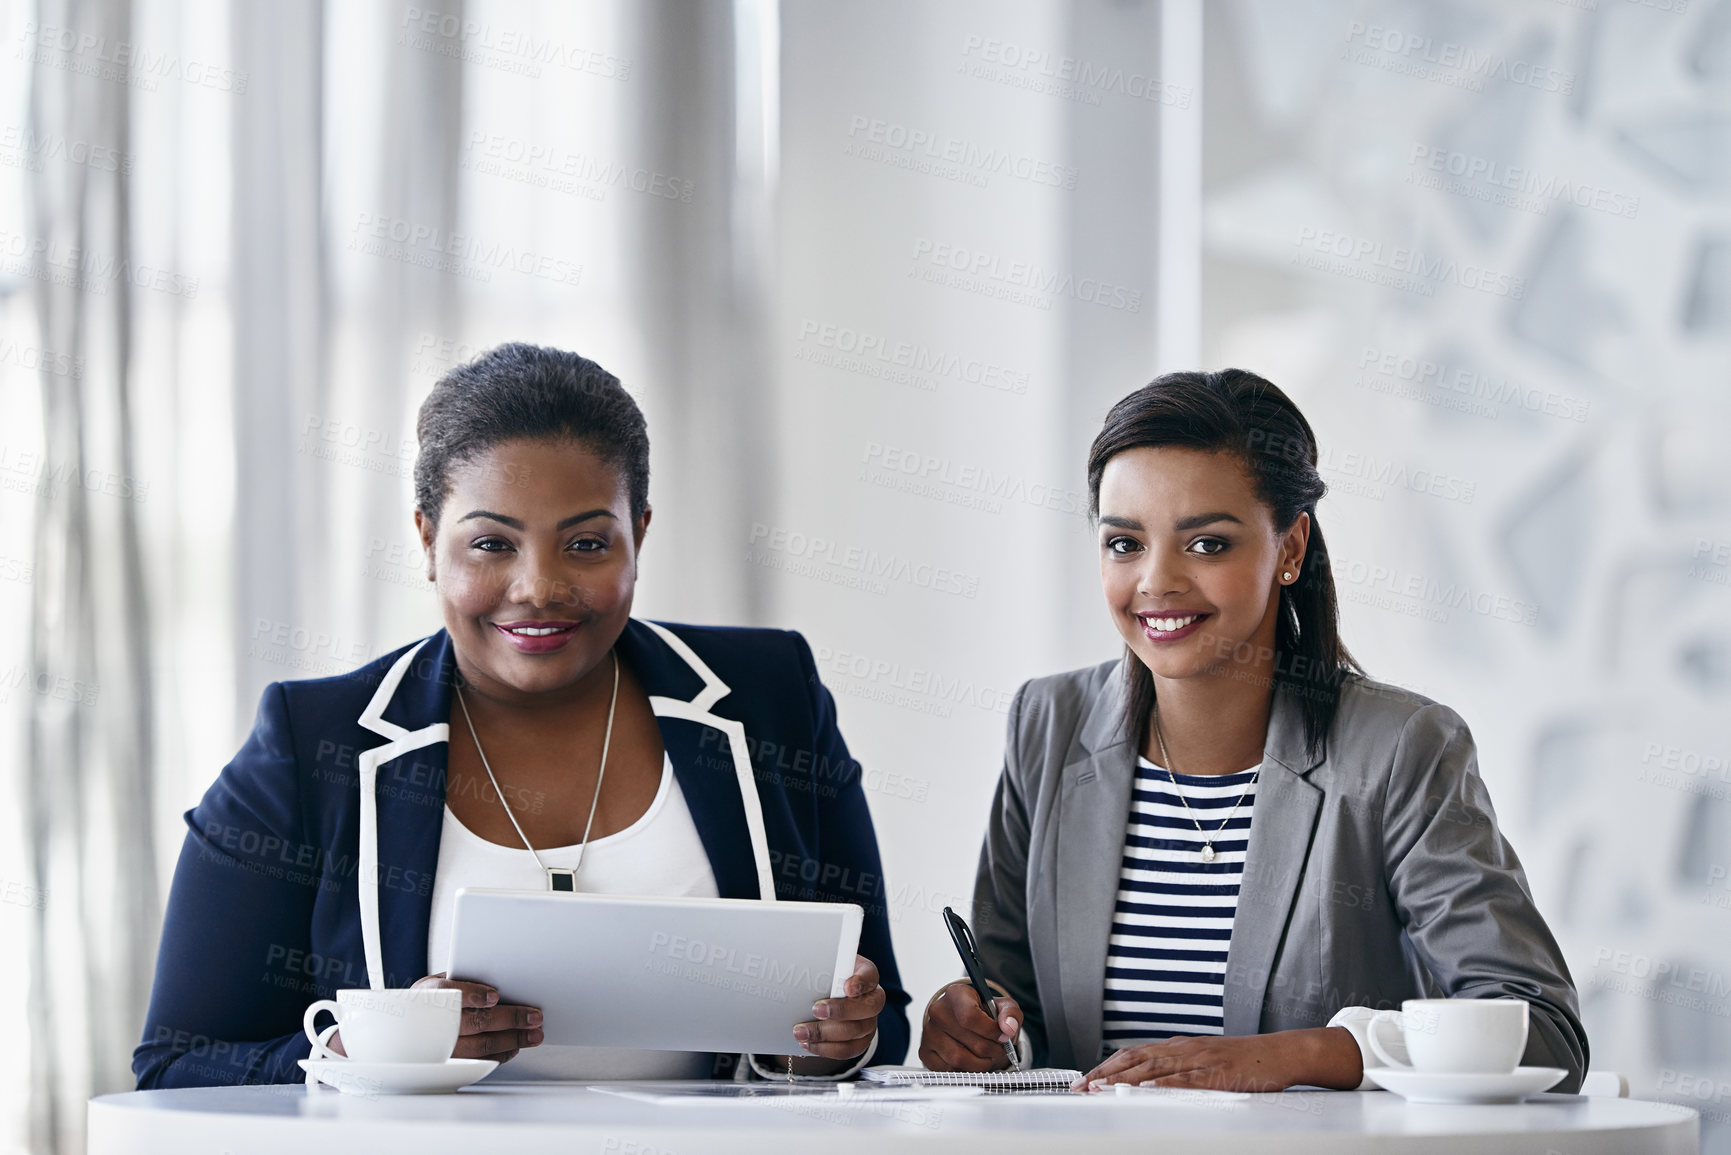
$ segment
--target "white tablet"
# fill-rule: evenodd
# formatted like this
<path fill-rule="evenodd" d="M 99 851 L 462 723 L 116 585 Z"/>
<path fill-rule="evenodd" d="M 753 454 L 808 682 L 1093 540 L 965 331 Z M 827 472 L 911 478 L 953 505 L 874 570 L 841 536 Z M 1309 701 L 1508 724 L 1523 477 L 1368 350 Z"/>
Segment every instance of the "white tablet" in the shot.
<path fill-rule="evenodd" d="M 496 986 L 502 1001 L 540 1007 L 546 1044 L 593 1047 L 770 1054 L 800 1053 L 791 1028 L 811 1019 L 815 1000 L 840 995 L 854 965 L 863 919 L 863 909 L 855 904 L 601 895 L 461 888 L 456 892 L 449 976 Z"/>

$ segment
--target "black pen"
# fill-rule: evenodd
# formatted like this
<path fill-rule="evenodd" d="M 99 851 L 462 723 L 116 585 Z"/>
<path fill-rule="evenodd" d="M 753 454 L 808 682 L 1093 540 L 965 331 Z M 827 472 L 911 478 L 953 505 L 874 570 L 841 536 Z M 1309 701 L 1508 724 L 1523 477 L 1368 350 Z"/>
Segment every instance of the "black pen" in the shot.
<path fill-rule="evenodd" d="M 995 1020 L 997 1016 L 996 999 L 986 979 L 979 959 L 973 934 L 967 923 L 950 908 L 946 906 L 943 911 L 943 917 L 947 928 L 965 967 L 970 982 L 986 1010 Z M 1004 1049 L 1012 1071 L 1021 1070 L 1018 1052 L 1013 1042 L 1004 1042 Z"/>

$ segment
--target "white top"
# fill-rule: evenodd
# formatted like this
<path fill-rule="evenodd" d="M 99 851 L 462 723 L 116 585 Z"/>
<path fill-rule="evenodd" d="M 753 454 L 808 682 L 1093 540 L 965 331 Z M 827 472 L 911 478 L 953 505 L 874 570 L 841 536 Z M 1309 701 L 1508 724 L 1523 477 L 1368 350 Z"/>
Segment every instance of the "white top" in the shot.
<path fill-rule="evenodd" d="M 575 877 L 575 890 L 586 893 L 718 898 L 715 876 L 667 755 L 658 790 L 646 813 L 629 827 L 587 843 L 537 849 L 543 864 L 561 868 L 581 867 Z M 447 970 L 455 890 L 465 887 L 546 891 L 548 880 L 527 849 L 495 844 L 469 830 L 446 806 L 434 883 L 428 937 L 428 966 L 435 973 Z M 545 1045 L 526 1049 L 498 1071 L 498 1079 L 700 1078 L 709 1076 L 712 1062 L 708 1055 Z"/>
<path fill-rule="evenodd" d="M 1128 817 L 1104 979 L 1102 1058 L 1121 1048 L 1182 1035 L 1222 1034 L 1226 965 L 1254 808 L 1257 768 L 1220 776 L 1172 775 L 1145 758 L 1139 758 Z M 1204 849 L 1211 844 L 1215 855 L 1205 860 Z"/>

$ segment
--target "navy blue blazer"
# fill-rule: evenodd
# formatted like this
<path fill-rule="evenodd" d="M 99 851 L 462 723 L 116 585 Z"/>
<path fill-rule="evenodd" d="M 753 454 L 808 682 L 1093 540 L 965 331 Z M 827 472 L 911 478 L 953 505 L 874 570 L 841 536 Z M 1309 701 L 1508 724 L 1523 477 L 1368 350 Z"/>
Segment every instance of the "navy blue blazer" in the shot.
<path fill-rule="evenodd" d="M 456 669 L 450 639 L 445 631 L 338 677 L 270 684 L 263 694 L 254 731 L 186 820 L 189 828 L 170 894 L 144 1036 L 132 1059 L 139 1088 L 300 1081 L 309 1046 L 300 1027 L 305 1006 L 342 988 L 409 985 L 427 974 L 427 938 L 444 809 L 448 727 Z M 877 965 L 888 1002 L 879 1017 L 874 1062 L 900 1063 L 908 1045 L 907 1001 L 894 960 L 878 848 L 859 773 L 838 729 L 834 705 L 802 636 L 788 631 L 663 625 L 632 619 L 616 646 L 650 696 L 665 746 L 723 897 L 855 902 L 866 911 L 859 951 Z"/>

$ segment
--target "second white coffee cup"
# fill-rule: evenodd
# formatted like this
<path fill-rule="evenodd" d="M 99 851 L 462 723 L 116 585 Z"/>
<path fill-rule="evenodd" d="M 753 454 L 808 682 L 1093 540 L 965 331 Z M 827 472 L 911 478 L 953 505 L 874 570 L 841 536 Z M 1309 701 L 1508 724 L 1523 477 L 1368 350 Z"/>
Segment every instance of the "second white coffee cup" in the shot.
<path fill-rule="evenodd" d="M 303 1028 L 312 1045 L 313 1059 L 343 1059 L 325 1045 L 314 1025 L 317 1014 L 326 1010 L 336 1018 L 347 1057 L 362 1062 L 442 1062 L 450 1058 L 461 1029 L 462 991 L 457 989 L 347 989 L 337 991 L 335 1000 L 323 999 L 310 1004 L 303 1017 Z"/>
<path fill-rule="evenodd" d="M 1475 1074 L 1506 1074 L 1514 1072 L 1525 1050 L 1529 1021 L 1529 1004 L 1517 998 L 1461 999 L 1411 999 L 1403 1002 L 1401 1011 L 1379 1011 L 1369 1022 L 1365 1033 L 1372 1051 L 1388 1066 L 1430 1073 Z M 1401 1031 L 1407 1059 L 1396 1056 L 1379 1035 L 1391 1027 Z"/>

